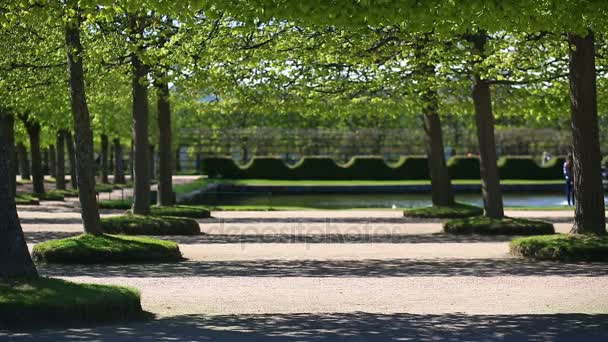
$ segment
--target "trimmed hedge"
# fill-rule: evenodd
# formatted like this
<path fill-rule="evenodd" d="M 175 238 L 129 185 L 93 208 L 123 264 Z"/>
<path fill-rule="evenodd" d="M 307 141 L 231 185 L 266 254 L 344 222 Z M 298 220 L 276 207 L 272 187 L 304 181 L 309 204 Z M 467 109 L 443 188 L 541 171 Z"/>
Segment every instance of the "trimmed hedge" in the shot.
<path fill-rule="evenodd" d="M 46 241 L 35 245 L 32 252 L 32 257 L 35 262 L 42 263 L 96 264 L 101 263 L 122 263 L 153 262 L 170 262 L 184 260 L 177 244 L 173 242 L 146 237 L 111 235 L 105 234 L 98 236 L 86 234 L 62 239 Z"/>
<path fill-rule="evenodd" d="M 483 214 L 483 208 L 463 203 L 455 203 L 450 206 L 435 206 L 405 209 L 404 212 L 404 217 L 427 218 L 464 218 L 474 216 L 478 216 Z"/>
<path fill-rule="evenodd" d="M 101 219 L 102 230 L 107 233 L 114 234 L 139 235 L 196 235 L 200 234 L 200 228 L 198 222 L 192 219 L 187 218 L 164 216 L 150 216 L 132 215 L 127 215 L 107 217 Z"/>
<path fill-rule="evenodd" d="M 282 159 L 274 157 L 255 157 L 247 165 L 239 165 L 228 157 L 207 158 L 202 161 L 201 172 L 212 178 L 245 179 L 319 180 L 421 180 L 429 178 L 428 161 L 426 157 L 402 157 L 397 163 L 387 163 L 382 157 L 374 156 L 355 157 L 345 164 L 340 165 L 330 158 L 322 157 L 305 157 L 293 166 L 286 165 Z M 535 179 L 539 180 L 562 179 L 562 165 L 565 159 L 561 157 L 553 159 L 543 166 L 538 165 L 530 156 L 501 157 L 498 162 L 499 170 L 502 179 Z M 478 157 L 455 156 L 446 161 L 452 179 L 480 179 L 480 169 Z"/>
<path fill-rule="evenodd" d="M 528 156 L 514 156 L 510 157 L 501 157 L 498 161 L 499 171 L 502 179 L 533 179 L 537 180 L 552 179 L 558 179 L 563 178 L 563 164 L 566 158 L 558 157 L 552 159 L 542 166 L 538 165 L 532 157 Z"/>
<path fill-rule="evenodd" d="M 510 248 L 511 254 L 519 256 L 541 260 L 574 261 L 608 261 L 608 236 L 602 236 L 562 234 L 561 234 L 553 235 L 529 237 L 514 239 L 510 244 Z"/>
<path fill-rule="evenodd" d="M 452 179 L 480 179 L 480 163 L 478 157 L 455 156 L 448 159 L 447 164 L 450 175 Z"/>
<path fill-rule="evenodd" d="M 539 235 L 554 234 L 555 232 L 553 224 L 544 221 L 505 217 L 501 219 L 494 219 L 483 216 L 465 218 L 450 220 L 444 224 L 444 232 L 452 234 L 470 234 L 493 235 Z"/>
<path fill-rule="evenodd" d="M 106 209 L 125 210 L 129 210 L 132 206 L 133 201 L 131 197 L 126 199 L 104 200 L 99 201 L 97 206 L 101 209 Z"/>
<path fill-rule="evenodd" d="M 166 216 L 181 217 L 199 219 L 206 218 L 210 218 L 211 214 L 209 210 L 205 207 L 197 206 L 178 205 L 174 206 L 151 206 L 151 215 L 158 216 Z"/>
<path fill-rule="evenodd" d="M 102 322 L 145 317 L 142 309 L 139 291 L 128 287 L 103 285 L 74 283 L 59 279 L 42 278 L 26 279 L 4 282 L 0 282 L 0 327 L 9 329 L 22 327 L 41 326 L 59 323 Z"/>

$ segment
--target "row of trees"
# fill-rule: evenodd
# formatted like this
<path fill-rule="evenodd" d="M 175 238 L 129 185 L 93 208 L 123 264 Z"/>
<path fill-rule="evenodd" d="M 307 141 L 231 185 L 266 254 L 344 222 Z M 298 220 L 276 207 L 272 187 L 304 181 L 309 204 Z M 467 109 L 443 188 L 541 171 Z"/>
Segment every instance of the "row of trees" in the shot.
<path fill-rule="evenodd" d="M 604 20 L 608 5 L 596 4 L 584 7 L 572 0 L 523 0 L 507 4 L 497 2 L 440 0 L 380 2 L 370 1 L 341 2 L 318 0 L 304 4 L 299 1 L 205 1 L 170 3 L 144 0 L 108 2 L 104 1 L 70 0 L 59 2 L 11 0 L 0 5 L 0 33 L 3 40 L 0 84 L 2 136 L 0 154 L 0 190 L 11 189 L 1 195 L 0 240 L 8 248 L 2 248 L 0 274 L 4 278 L 33 272 L 14 205 L 14 120 L 21 117 L 34 147 L 40 130 L 50 130 L 53 136 L 66 129 L 74 135 L 75 169 L 85 233 L 102 234 L 95 195 L 94 134 L 101 137 L 102 151 L 107 151 L 110 140 L 130 135 L 133 141 L 134 214 L 150 213 L 150 113 L 155 111 L 160 160 L 159 205 L 172 205 L 172 126 L 189 108 L 202 106 L 230 116 L 241 112 L 246 123 L 250 115 L 322 117 L 327 113 L 352 119 L 370 112 L 382 116 L 421 116 L 430 163 L 433 205 L 450 205 L 455 202 L 445 161 L 441 118 L 466 113 L 474 115 L 480 156 L 485 215 L 496 219 L 504 216 L 497 164 L 495 129 L 495 109 L 499 108 L 507 116 L 520 116 L 528 120 L 555 120 L 570 107 L 572 128 L 577 204 L 574 232 L 605 234 L 603 190 L 600 171 L 596 53 L 605 48 L 600 36 L 606 31 Z M 172 109 L 181 114 L 177 120 L 171 117 Z"/>

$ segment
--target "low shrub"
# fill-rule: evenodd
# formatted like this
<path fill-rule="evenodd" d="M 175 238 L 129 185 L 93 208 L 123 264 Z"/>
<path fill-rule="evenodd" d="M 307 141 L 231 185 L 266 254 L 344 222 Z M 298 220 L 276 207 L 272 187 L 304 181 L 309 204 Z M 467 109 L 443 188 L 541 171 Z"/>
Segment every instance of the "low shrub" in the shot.
<path fill-rule="evenodd" d="M 163 262 L 179 261 L 183 259 L 178 246 L 175 242 L 145 237 L 111 235 L 105 234 L 98 236 L 87 234 L 62 239 L 45 241 L 34 246 L 32 253 L 33 261 L 41 263 L 74 263 L 81 264 L 114 263 Z"/>
<path fill-rule="evenodd" d="M 30 194 L 24 193 L 17 193 L 15 199 L 16 204 L 19 205 L 39 205 L 39 200 Z"/>
<path fill-rule="evenodd" d="M 210 211 L 207 207 L 197 206 L 175 205 L 177 206 L 151 206 L 151 215 L 158 216 L 168 216 L 179 217 L 194 218 L 198 219 L 203 218 L 207 218 L 211 217 Z"/>
<path fill-rule="evenodd" d="M 602 236 L 581 235 L 565 234 L 553 234 L 555 235 L 529 237 L 514 239 L 510 244 L 510 251 L 514 255 L 541 260 L 574 261 L 608 261 L 608 236 Z"/>
<path fill-rule="evenodd" d="M 513 218 L 505 217 L 501 219 L 495 219 L 484 216 L 477 216 L 475 217 L 465 218 L 450 220 L 444 224 L 444 232 L 454 234 L 471 234 L 494 235 L 534 235 L 555 234 L 554 225 L 549 222 L 519 218 Z"/>
<path fill-rule="evenodd" d="M 112 234 L 141 235 L 195 235 L 200 234 L 200 229 L 199 225 L 195 220 L 188 218 L 165 216 L 146 216 L 129 214 L 127 215 L 107 217 L 101 219 L 102 228 L 104 232 Z"/>
<path fill-rule="evenodd" d="M 103 184 L 96 184 L 95 188 L 96 192 L 101 193 L 108 192 L 112 192 L 115 188 L 114 184 L 105 184 L 101 183 Z"/>
<path fill-rule="evenodd" d="M 132 206 L 133 201 L 131 197 L 126 199 L 106 200 L 102 200 L 98 202 L 98 207 L 101 209 L 107 209 L 126 210 L 130 209 Z"/>
<path fill-rule="evenodd" d="M 404 217 L 430 218 L 463 218 L 482 215 L 483 213 L 483 208 L 463 203 L 455 203 L 450 206 L 436 206 L 413 208 L 404 210 Z"/>
<path fill-rule="evenodd" d="M 52 190 L 41 194 L 33 193 L 30 195 L 32 196 L 39 199 L 41 201 L 64 201 L 64 194 L 61 190 L 57 191 L 58 190 Z"/>
<path fill-rule="evenodd" d="M 74 283 L 59 279 L 42 278 L 26 279 L 0 282 L 0 327 L 7 328 L 15 328 L 27 326 L 38 326 L 56 323 L 89 322 L 110 321 L 143 317 L 144 313 L 141 306 L 140 295 L 138 291 L 129 287 L 90 284 Z"/>

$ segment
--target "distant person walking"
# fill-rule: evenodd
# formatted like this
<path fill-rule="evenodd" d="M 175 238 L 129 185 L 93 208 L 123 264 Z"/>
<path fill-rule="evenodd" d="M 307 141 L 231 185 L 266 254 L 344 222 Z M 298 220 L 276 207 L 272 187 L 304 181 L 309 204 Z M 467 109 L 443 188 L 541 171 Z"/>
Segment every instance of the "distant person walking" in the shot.
<path fill-rule="evenodd" d="M 573 161 L 572 154 L 568 154 L 567 158 L 563 165 L 563 173 L 565 178 L 566 184 L 566 190 L 567 202 L 569 206 L 575 204 L 574 191 L 574 176 Z"/>

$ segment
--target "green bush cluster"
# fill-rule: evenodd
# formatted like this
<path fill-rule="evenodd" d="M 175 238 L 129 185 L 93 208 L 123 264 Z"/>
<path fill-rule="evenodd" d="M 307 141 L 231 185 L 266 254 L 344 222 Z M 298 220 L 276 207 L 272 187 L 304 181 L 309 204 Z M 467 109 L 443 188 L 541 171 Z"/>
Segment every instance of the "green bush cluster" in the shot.
<path fill-rule="evenodd" d="M 608 237 L 604 236 L 578 235 L 566 234 L 557 234 L 553 235 L 528 237 L 515 239 L 510 243 L 510 250 L 512 254 L 529 258 L 541 260 L 576 261 L 608 261 Z"/>
<path fill-rule="evenodd" d="M 128 287 L 103 285 L 74 283 L 59 279 L 42 278 L 26 279 L 0 283 L 0 328 L 14 328 L 49 325 L 54 323 L 79 322 L 109 321 L 144 317 L 144 313 L 141 306 L 140 293 L 136 290 Z"/>
<path fill-rule="evenodd" d="M 107 233 L 112 234 L 141 235 L 195 235 L 200 234 L 200 228 L 198 222 L 192 219 L 187 218 L 164 216 L 150 216 L 132 215 L 127 215 L 107 217 L 101 219 L 102 230 Z"/>
<path fill-rule="evenodd" d="M 450 206 L 433 206 L 416 208 L 406 209 L 404 211 L 404 217 L 429 218 L 464 218 L 474 216 L 478 216 L 483 214 L 483 208 L 463 203 L 455 203 Z"/>
<path fill-rule="evenodd" d="M 429 175 L 427 158 L 418 156 L 404 157 L 395 163 L 388 163 L 381 157 L 368 156 L 370 157 L 355 157 L 345 164 L 338 164 L 332 158 L 318 157 L 305 157 L 294 165 L 286 165 L 282 159 L 274 157 L 255 157 L 247 165 L 239 165 L 230 158 L 225 157 L 207 158 L 203 160 L 201 172 L 212 178 L 241 179 L 269 179 L 302 180 L 415 180 L 428 179 Z M 543 166 L 538 165 L 532 157 L 526 156 L 511 156 L 500 158 L 498 162 L 501 179 L 526 179 L 545 180 L 562 178 L 562 166 L 564 158 L 554 158 Z M 453 179 L 480 179 L 479 159 L 475 157 L 455 156 L 447 161 L 450 174 Z"/>
<path fill-rule="evenodd" d="M 554 234 L 555 232 L 553 224 L 544 221 L 505 217 L 501 219 L 495 219 L 483 216 L 464 218 L 451 220 L 445 223 L 443 228 L 446 233 L 455 234 L 469 234 L 492 235 L 539 235 Z"/>
<path fill-rule="evenodd" d="M 127 263 L 161 261 L 166 262 L 183 260 L 181 253 L 177 244 L 173 242 L 146 237 L 111 235 L 105 234 L 98 236 L 87 234 L 62 239 L 45 241 L 34 246 L 32 256 L 35 262 L 42 263 L 85 263 L 89 264 L 100 263 Z"/>

